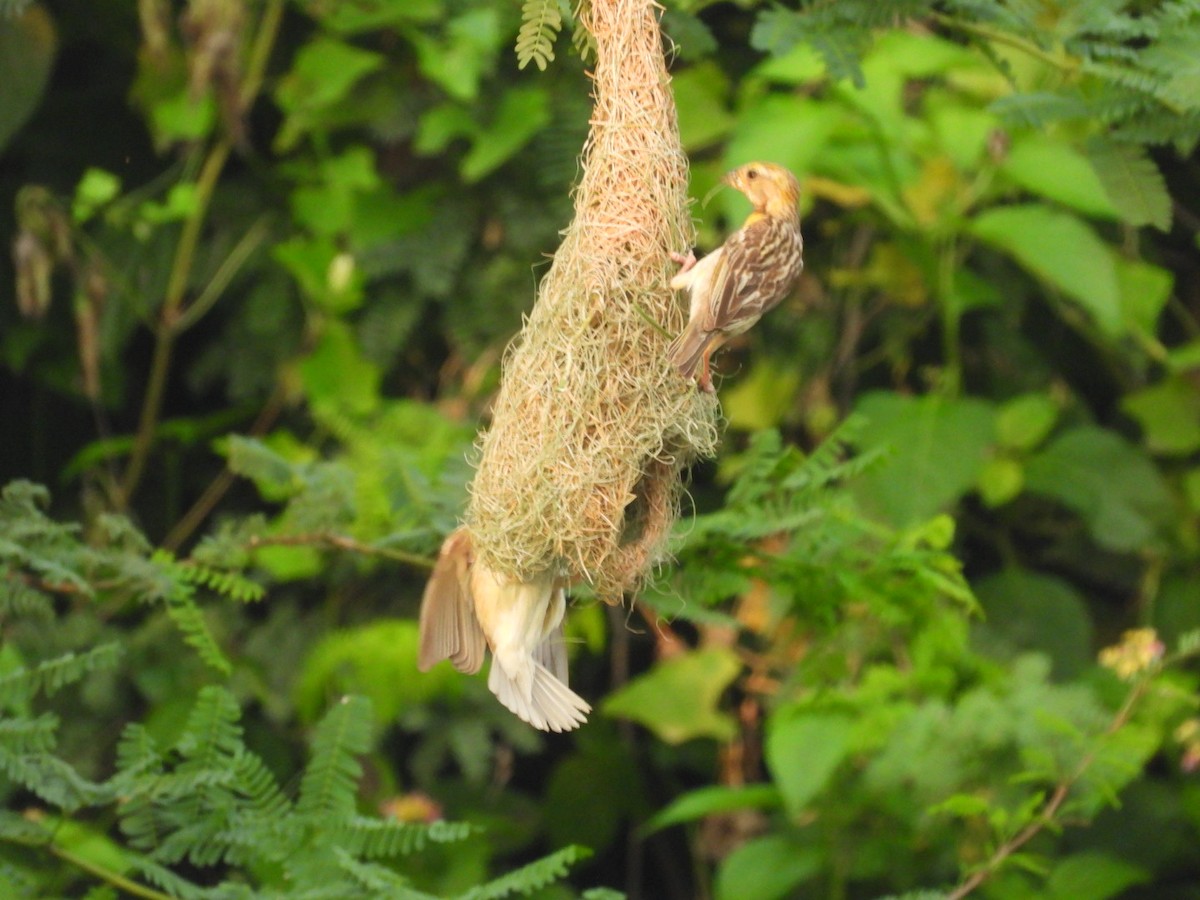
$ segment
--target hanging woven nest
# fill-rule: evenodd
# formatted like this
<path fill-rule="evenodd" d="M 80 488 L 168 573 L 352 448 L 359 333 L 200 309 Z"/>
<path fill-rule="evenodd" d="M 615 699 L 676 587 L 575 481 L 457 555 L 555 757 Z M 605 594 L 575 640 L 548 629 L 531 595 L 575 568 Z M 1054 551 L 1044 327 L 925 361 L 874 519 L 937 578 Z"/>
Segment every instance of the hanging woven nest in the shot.
<path fill-rule="evenodd" d="M 687 195 L 687 161 L 681 147 L 655 4 L 647 0 L 594 0 L 582 25 L 595 37 L 594 111 L 582 161 L 583 175 L 573 195 L 575 215 L 539 289 L 534 309 L 506 355 L 491 426 L 481 438 L 479 462 L 466 519 L 476 553 L 492 571 L 525 582 L 551 572 L 571 583 L 585 582 L 610 603 L 634 589 L 666 552 L 666 541 L 678 512 L 682 472 L 696 457 L 714 454 L 718 438 L 718 402 L 681 377 L 667 362 L 668 339 L 683 329 L 686 311 L 667 285 L 676 268 L 668 254 L 687 250 L 695 243 Z"/>

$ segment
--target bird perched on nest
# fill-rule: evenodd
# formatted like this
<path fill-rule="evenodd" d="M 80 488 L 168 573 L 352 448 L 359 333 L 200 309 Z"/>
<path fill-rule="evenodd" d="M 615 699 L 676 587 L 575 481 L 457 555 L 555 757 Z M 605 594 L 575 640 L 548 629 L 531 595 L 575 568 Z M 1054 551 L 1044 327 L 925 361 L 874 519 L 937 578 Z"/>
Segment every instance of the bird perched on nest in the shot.
<path fill-rule="evenodd" d="M 505 707 L 538 729 L 558 732 L 572 730 L 584 722 L 592 708 L 568 687 L 568 672 L 562 625 L 566 605 L 564 580 L 549 572 L 530 581 L 514 581 L 491 571 L 474 552 L 469 532 L 461 527 L 446 537 L 424 593 L 420 615 L 419 670 L 426 671 L 442 659 L 449 659 L 458 670 L 471 675 L 482 666 L 485 647 L 491 650 L 493 658 L 487 685 Z"/>
<path fill-rule="evenodd" d="M 688 380 L 700 369 L 699 386 L 711 393 L 710 356 L 731 337 L 746 331 L 789 293 L 803 269 L 803 248 L 798 207 L 799 183 L 790 171 L 773 163 L 751 162 L 728 173 L 722 181 L 745 194 L 755 208 L 739 230 L 730 235 L 722 246 L 697 262 L 693 253 L 670 255 L 683 266 L 670 283 L 672 289 L 690 291 L 690 308 L 688 325 L 668 349 L 670 361 Z"/>

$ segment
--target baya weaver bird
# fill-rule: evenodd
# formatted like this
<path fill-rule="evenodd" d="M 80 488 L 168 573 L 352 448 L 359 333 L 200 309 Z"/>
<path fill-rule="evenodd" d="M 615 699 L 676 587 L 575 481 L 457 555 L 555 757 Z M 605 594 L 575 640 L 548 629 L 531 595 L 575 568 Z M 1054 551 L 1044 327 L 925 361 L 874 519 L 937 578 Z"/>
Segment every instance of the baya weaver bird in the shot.
<path fill-rule="evenodd" d="M 700 370 L 699 386 L 711 393 L 710 356 L 730 338 L 744 332 L 787 296 L 803 269 L 802 240 L 798 207 L 799 183 L 790 171 L 773 163 L 753 162 L 730 171 L 722 180 L 745 195 L 753 205 L 753 211 L 723 245 L 697 262 L 694 255 L 670 254 L 682 267 L 669 284 L 674 289 L 690 292 L 690 308 L 688 325 L 668 349 L 670 362 L 689 380 Z"/>
<path fill-rule="evenodd" d="M 505 707 L 538 729 L 557 732 L 573 730 L 585 721 L 591 707 L 568 687 L 568 675 L 562 625 L 566 604 L 564 580 L 550 572 L 523 582 L 495 574 L 475 553 L 469 532 L 461 527 L 447 536 L 424 593 L 420 615 L 419 669 L 424 672 L 442 659 L 449 659 L 458 670 L 472 675 L 480 669 L 486 649 L 490 649 L 493 658 L 487 685 Z"/>

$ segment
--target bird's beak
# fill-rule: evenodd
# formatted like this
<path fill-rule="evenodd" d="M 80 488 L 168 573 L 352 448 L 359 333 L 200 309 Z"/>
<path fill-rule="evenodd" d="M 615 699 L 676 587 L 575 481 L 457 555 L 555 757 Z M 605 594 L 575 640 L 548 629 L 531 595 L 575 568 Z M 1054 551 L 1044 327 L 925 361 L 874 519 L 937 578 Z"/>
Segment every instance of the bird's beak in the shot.
<path fill-rule="evenodd" d="M 740 178 L 739 171 L 735 169 L 727 173 L 721 178 L 721 182 L 726 185 L 739 189 Z"/>

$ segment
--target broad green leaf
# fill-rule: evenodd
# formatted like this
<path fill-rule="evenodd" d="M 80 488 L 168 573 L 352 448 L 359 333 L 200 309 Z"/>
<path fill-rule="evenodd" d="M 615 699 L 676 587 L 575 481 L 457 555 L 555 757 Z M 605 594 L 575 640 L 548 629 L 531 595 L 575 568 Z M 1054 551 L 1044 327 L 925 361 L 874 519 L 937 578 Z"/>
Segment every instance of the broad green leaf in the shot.
<path fill-rule="evenodd" d="M 1200 569 L 1166 574 L 1157 593 L 1151 614 L 1151 623 L 1167 645 L 1173 647 L 1179 643 L 1181 637 L 1200 629 L 1200 603 L 1195 602 L 1200 595 Z M 1200 468 L 1190 473 L 1194 476 L 1196 495 L 1192 500 L 1194 512 L 1200 513 Z"/>
<path fill-rule="evenodd" d="M 428 109 L 421 114 L 413 144 L 414 151 L 421 155 L 432 155 L 442 153 L 451 141 L 457 138 L 471 136 L 477 133 L 479 128 L 469 110 L 456 102 L 447 102 Z"/>
<path fill-rule="evenodd" d="M 0 155 L 8 143 L 33 113 L 41 98 L 51 72 L 56 50 L 57 39 L 53 21 L 41 5 L 32 3 L 20 16 L 8 16 L 0 9 L 0 86 Z"/>
<path fill-rule="evenodd" d="M 785 166 L 798 175 L 806 173 L 845 114 L 832 105 L 797 95 L 785 95 L 771 93 L 740 112 L 725 150 L 724 165 L 726 170 L 757 159 L 771 160 Z"/>
<path fill-rule="evenodd" d="M 795 46 L 784 53 L 770 56 L 752 70 L 751 76 L 770 82 L 792 85 L 806 84 L 820 80 L 826 73 L 825 63 L 813 47 L 806 42 Z"/>
<path fill-rule="evenodd" d="M 705 147 L 727 134 L 734 124 L 734 118 L 727 108 L 728 78 L 715 64 L 707 63 L 688 68 L 672 78 L 671 86 L 678 112 L 680 139 L 685 150 L 692 151 Z"/>
<path fill-rule="evenodd" d="M 975 399 L 949 399 L 933 395 L 917 398 L 875 391 L 862 397 L 855 410 L 867 420 L 857 442 L 863 448 L 886 447 L 886 459 L 856 480 L 855 493 L 868 508 L 874 508 L 898 527 L 924 521 L 947 508 L 973 487 L 986 460 L 994 433 L 994 411 L 988 403 Z"/>
<path fill-rule="evenodd" d="M 1121 408 L 1139 423 L 1148 449 L 1155 453 L 1173 455 L 1189 454 L 1200 447 L 1200 389 L 1190 380 L 1179 377 L 1169 377 L 1159 383 L 1128 394 L 1121 401 Z"/>
<path fill-rule="evenodd" d="M 978 238 L 1009 253 L 1025 268 L 1076 301 L 1091 314 L 1099 327 L 1110 336 L 1120 334 L 1123 326 L 1118 283 L 1112 256 L 1107 246 L 1083 221 L 1072 215 L 1040 204 L 1028 204 L 996 208 L 983 213 L 970 225 L 970 231 Z"/>
<path fill-rule="evenodd" d="M 353 256 L 339 248 L 332 235 L 320 235 L 310 238 L 298 234 L 275 245 L 271 253 L 295 279 L 305 296 L 323 310 L 334 313 L 343 313 L 359 307 L 363 300 L 362 274 L 358 271 Z"/>
<path fill-rule="evenodd" d="M 1170 271 L 1139 260 L 1130 260 L 1115 255 L 1114 260 L 1120 293 L 1120 300 L 1123 318 L 1127 326 L 1150 336 L 1157 335 L 1160 314 L 1170 298 L 1174 285 L 1174 276 Z"/>
<path fill-rule="evenodd" d="M 382 373 L 378 367 L 363 358 L 347 325 L 340 321 L 330 321 L 311 354 L 300 362 L 299 368 L 305 390 L 310 403 L 319 410 L 342 414 L 363 415 L 377 409 L 380 401 L 379 386 Z"/>
<path fill-rule="evenodd" d="M 1169 353 L 1166 362 L 1168 370 L 1175 373 L 1186 373 L 1200 368 L 1200 339 L 1196 339 L 1172 349 Z"/>
<path fill-rule="evenodd" d="M 505 92 L 492 122 L 477 134 L 470 150 L 463 159 L 460 168 L 463 179 L 468 183 L 476 182 L 508 160 L 549 122 L 548 94 L 540 88 L 519 89 L 515 88 Z"/>
<path fill-rule="evenodd" d="M 580 843 L 600 853 L 611 845 L 623 820 L 636 813 L 644 793 L 638 767 L 626 746 L 620 742 L 613 730 L 597 739 L 595 735 L 581 744 L 581 750 L 561 760 L 550 775 L 544 800 L 544 827 L 553 846 Z"/>
<path fill-rule="evenodd" d="M 1169 230 L 1171 222 L 1171 199 L 1161 172 L 1142 146 L 1134 144 L 1095 139 L 1088 143 L 1088 157 L 1106 192 L 1124 220 L 1135 226 L 1152 225 L 1162 231 Z"/>
<path fill-rule="evenodd" d="M 1040 132 L 1029 132 L 1014 139 L 1012 145 L 999 166 L 1001 172 L 1018 185 L 1039 196 L 1052 200 L 1089 215 L 1115 219 L 1119 215 L 1088 158 L 1061 139 L 1052 138 Z"/>
<path fill-rule="evenodd" d="M 765 752 L 766 761 L 779 790 L 788 813 L 794 818 L 800 815 L 828 784 L 834 772 L 850 750 L 850 738 L 853 726 L 851 719 L 844 715 L 795 709 L 782 709 L 773 715 L 768 725 Z"/>
<path fill-rule="evenodd" d="M 1056 863 L 1046 883 L 1046 900 L 1107 900 L 1121 894 L 1134 885 L 1146 883 L 1151 875 L 1140 867 L 1125 860 L 1094 852 L 1083 852 L 1068 857 Z"/>
<path fill-rule="evenodd" d="M 291 70 L 280 82 L 276 92 L 276 99 L 287 118 L 275 138 L 275 148 L 282 151 L 290 149 L 302 134 L 321 113 L 347 96 L 351 89 L 366 75 L 382 67 L 385 59 L 382 55 L 361 49 L 329 37 L 318 37 L 301 47 L 293 62 Z"/>
<path fill-rule="evenodd" d="M 781 799 L 778 788 L 768 783 L 742 786 L 712 785 L 689 792 L 673 801 L 642 826 L 642 833 L 646 835 L 668 827 L 719 813 L 748 809 L 770 809 L 780 805 Z"/>
<path fill-rule="evenodd" d="M 990 137 L 1000 125 L 992 113 L 963 103 L 954 95 L 937 93 L 927 99 L 926 104 L 928 116 L 939 143 L 960 170 L 970 171 L 978 166 L 986 151 Z"/>
<path fill-rule="evenodd" d="M 1029 651 L 1044 652 L 1051 660 L 1055 676 L 1060 680 L 1075 678 L 1092 664 L 1093 627 L 1084 599 L 1067 581 L 1057 577 L 1018 568 L 1010 568 L 985 578 L 973 586 L 985 613 L 984 622 L 978 626 L 979 642 L 990 653 L 1006 649 L 1006 655 Z"/>
<path fill-rule="evenodd" d="M 1120 551 L 1135 552 L 1159 542 L 1163 531 L 1172 514 L 1172 499 L 1158 471 L 1140 450 L 1112 432 L 1092 426 L 1084 426 L 1065 433 L 1027 461 L 1026 486 L 1029 491 L 1057 499 L 1083 517 L 1095 539 L 1103 546 Z"/>
<path fill-rule="evenodd" d="M 318 37 L 301 47 L 294 60 L 291 71 L 282 80 L 277 90 L 277 98 L 283 110 L 290 113 L 300 110 L 324 107 L 343 99 L 357 82 L 367 74 L 380 68 L 384 62 L 383 56 L 331 38 Z"/>
<path fill-rule="evenodd" d="M 688 62 L 699 60 L 711 55 L 718 49 L 718 42 L 707 24 L 697 16 L 680 9 L 665 9 L 662 18 L 662 29 L 681 60 Z"/>
<path fill-rule="evenodd" d="M 794 365 L 781 364 L 770 358 L 759 356 L 748 371 L 722 393 L 722 405 L 730 426 L 747 431 L 755 431 L 777 427 L 793 406 L 796 391 L 800 384 L 802 375 Z"/>
<path fill-rule="evenodd" d="M 635 679 L 609 696 L 601 705 L 605 714 L 639 722 L 665 742 L 675 745 L 695 738 L 709 737 L 728 741 L 737 730 L 732 718 L 718 709 L 721 695 L 741 671 L 741 663 L 732 651 L 725 649 L 708 649 L 685 653 L 659 663 L 649 672 Z"/>
<path fill-rule="evenodd" d="M 819 873 L 824 863 L 822 852 L 816 847 L 796 845 L 786 834 L 770 834 L 752 840 L 740 846 L 723 861 L 717 875 L 715 887 L 716 900 L 772 900 L 793 896 L 796 887 Z"/>
<path fill-rule="evenodd" d="M 393 26 L 414 22 L 434 22 L 446 12 L 443 0 L 374 0 L 368 3 L 344 3 L 316 4 L 306 8 L 307 13 L 318 18 L 327 29 L 345 34 L 374 31 Z"/>
<path fill-rule="evenodd" d="M 271 579 L 281 582 L 298 581 L 307 581 L 317 577 L 326 567 L 321 551 L 316 548 L 307 546 L 267 545 L 253 550 L 254 565 L 267 573 Z"/>
<path fill-rule="evenodd" d="M 353 147 L 345 153 L 322 162 L 317 171 L 318 183 L 300 185 L 292 191 L 290 198 L 294 217 L 315 235 L 337 235 L 345 232 L 352 226 L 356 196 L 382 190 L 382 185 L 371 153 L 366 147 Z"/>
<path fill-rule="evenodd" d="M 217 108 L 213 95 L 206 95 L 198 100 L 193 100 L 185 89 L 182 88 L 155 101 L 151 110 L 151 117 L 156 142 L 161 145 L 167 145 L 173 142 L 199 140 L 211 132 L 217 122 Z"/>
<path fill-rule="evenodd" d="M 96 211 L 110 202 L 121 192 L 121 182 L 119 177 L 108 171 L 96 168 L 89 168 L 84 173 L 77 186 L 72 204 L 72 218 L 78 224 L 84 223 L 94 215 Z"/>
<path fill-rule="evenodd" d="M 465 680 L 449 666 L 437 666 L 422 675 L 417 673 L 418 627 L 413 620 L 382 620 L 358 627 L 331 631 L 315 645 L 300 665 L 294 688 L 296 709 L 303 720 L 312 722 L 327 708 L 330 697 L 348 694 L 362 695 L 369 699 L 381 722 L 389 722 L 406 709 L 441 696 L 456 696 L 461 694 Z"/>
<path fill-rule="evenodd" d="M 1023 469 L 1020 463 L 1013 459 L 1005 457 L 998 457 L 990 460 L 984 465 L 977 480 L 977 485 L 982 501 L 989 507 L 997 507 L 1009 502 L 1019 495 L 1024 485 Z"/>
<path fill-rule="evenodd" d="M 409 38 L 417 50 L 418 64 L 422 73 L 456 99 L 466 101 L 474 100 L 478 96 L 480 83 L 484 75 L 493 65 L 499 43 L 508 36 L 502 34 L 500 18 L 497 10 L 480 7 L 467 11 L 449 20 L 440 40 L 425 32 L 413 30 L 409 32 Z"/>
<path fill-rule="evenodd" d="M 1058 406 L 1050 396 L 1040 393 L 1029 393 L 1014 398 L 1004 403 L 998 411 L 996 421 L 997 440 L 1002 446 L 1017 450 L 1029 450 L 1039 445 L 1049 434 L 1058 420 L 1059 412 Z"/>

